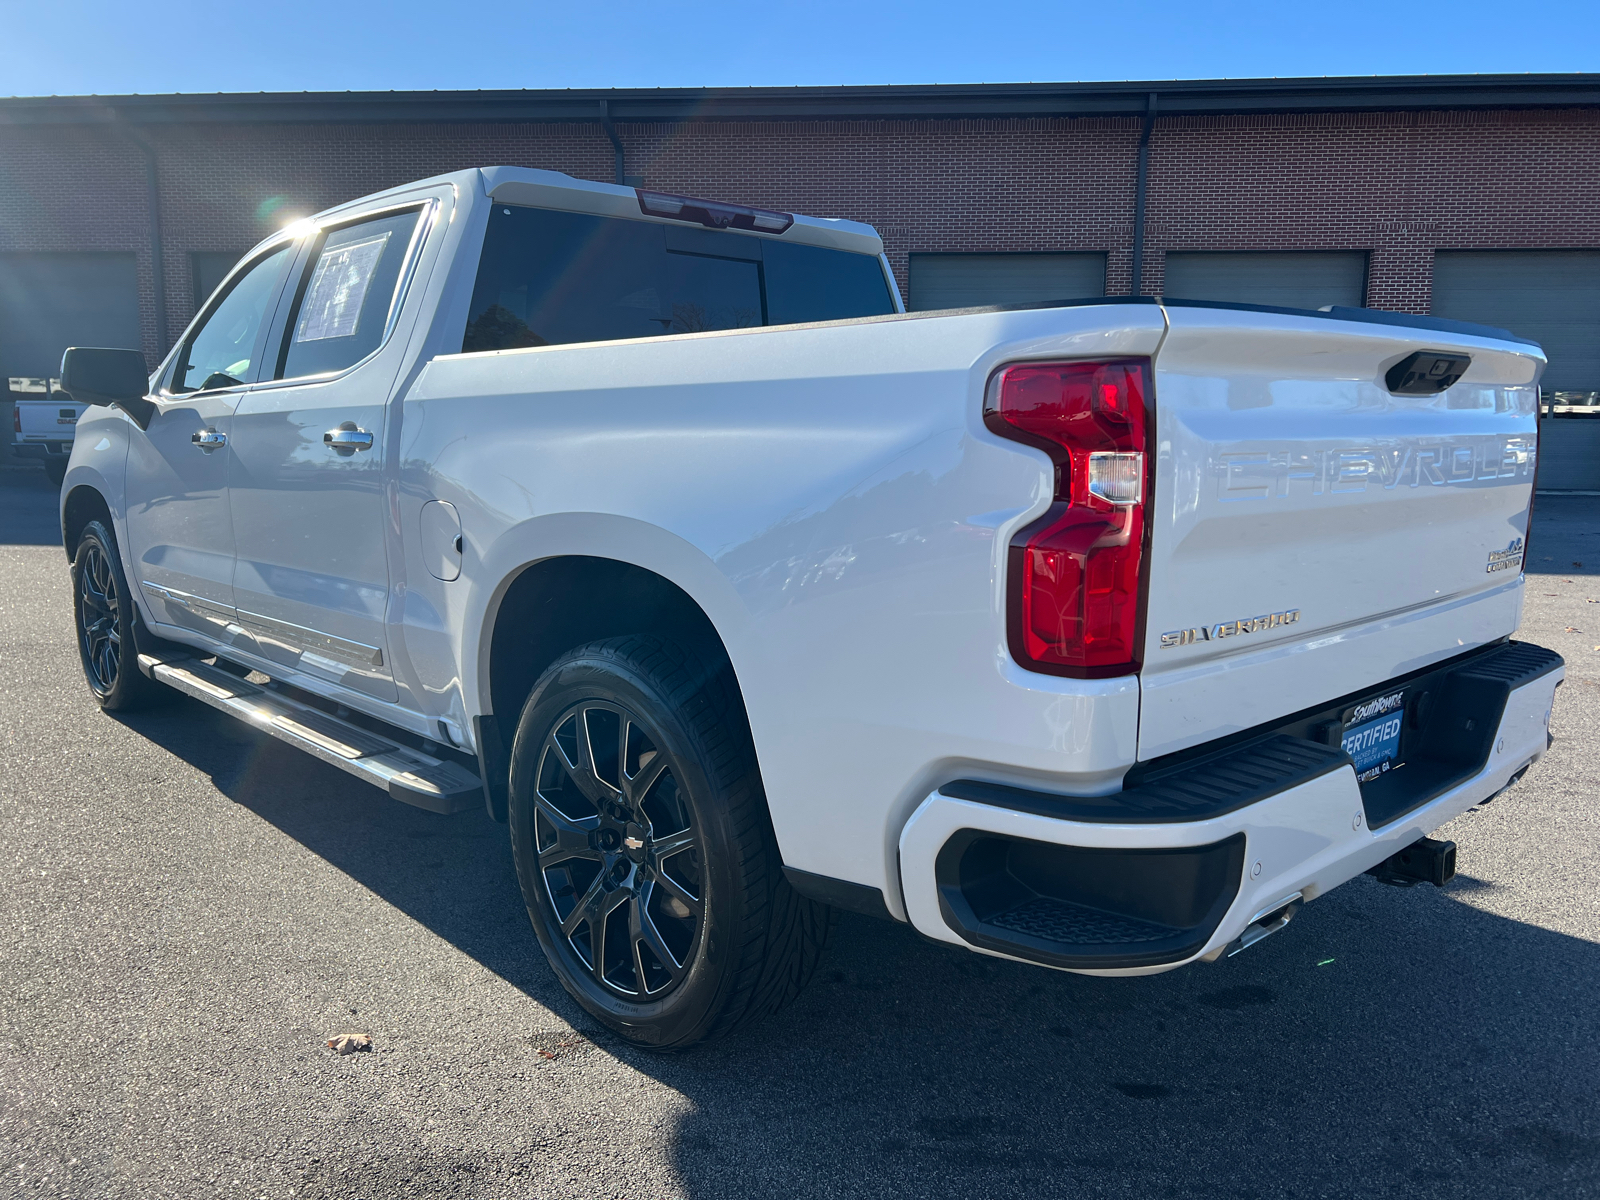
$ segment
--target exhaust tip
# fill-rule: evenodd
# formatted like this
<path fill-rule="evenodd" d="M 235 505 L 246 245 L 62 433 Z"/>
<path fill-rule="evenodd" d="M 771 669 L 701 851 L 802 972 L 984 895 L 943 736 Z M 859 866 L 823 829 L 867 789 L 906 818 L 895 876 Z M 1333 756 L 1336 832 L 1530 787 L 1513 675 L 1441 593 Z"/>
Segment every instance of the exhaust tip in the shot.
<path fill-rule="evenodd" d="M 1239 937 L 1206 957 L 1206 961 L 1216 961 L 1222 958 L 1230 958 L 1285 927 L 1304 905 L 1303 893 L 1297 892 L 1256 914 Z"/>

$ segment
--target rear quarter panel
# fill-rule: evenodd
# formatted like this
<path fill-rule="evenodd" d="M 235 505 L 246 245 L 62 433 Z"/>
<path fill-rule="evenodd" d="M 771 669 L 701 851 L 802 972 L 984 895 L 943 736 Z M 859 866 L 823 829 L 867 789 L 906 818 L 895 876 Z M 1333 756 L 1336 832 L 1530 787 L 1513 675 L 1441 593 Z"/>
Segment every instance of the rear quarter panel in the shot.
<path fill-rule="evenodd" d="M 883 888 L 896 908 L 894 849 L 901 822 L 934 785 L 960 775 L 1049 785 L 1065 791 L 1114 791 L 1133 755 L 1138 702 L 1136 680 L 1075 681 L 1022 672 L 1006 652 L 1002 614 L 1004 550 L 1013 531 L 1048 504 L 1052 475 L 1044 454 L 997 439 L 981 426 L 981 391 L 992 368 L 1009 359 L 1153 354 L 1165 327 L 1155 306 L 1118 306 L 780 328 L 444 357 L 431 361 L 405 400 L 400 468 L 402 520 L 429 499 L 449 500 L 460 510 L 467 549 L 463 580 L 408 599 L 407 641 L 431 624 L 441 687 L 453 659 L 470 714 L 488 710 L 483 638 L 506 582 L 528 563 L 553 554 L 591 554 L 633 562 L 673 580 L 702 606 L 722 634 L 744 692 L 780 845 L 789 865 Z"/>

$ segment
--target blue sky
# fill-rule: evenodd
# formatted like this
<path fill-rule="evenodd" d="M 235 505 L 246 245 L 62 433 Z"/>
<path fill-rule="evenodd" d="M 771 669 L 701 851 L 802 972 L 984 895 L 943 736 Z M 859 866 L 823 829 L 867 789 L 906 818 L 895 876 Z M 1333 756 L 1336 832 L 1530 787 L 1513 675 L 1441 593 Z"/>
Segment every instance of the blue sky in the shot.
<path fill-rule="evenodd" d="M 330 0 L 242 4 L 219 0 L 0 0 L 0 95 L 187 92 L 995 82 L 1439 73 L 1600 71 L 1600 3 L 1540 0 L 1514 5 L 1483 0 L 1285 3 L 1142 0 L 1052 3 L 925 0 L 921 3 L 775 3 L 771 0 L 607 0 L 603 3 L 551 5 L 525 0 L 369 0 L 361 5 Z"/>

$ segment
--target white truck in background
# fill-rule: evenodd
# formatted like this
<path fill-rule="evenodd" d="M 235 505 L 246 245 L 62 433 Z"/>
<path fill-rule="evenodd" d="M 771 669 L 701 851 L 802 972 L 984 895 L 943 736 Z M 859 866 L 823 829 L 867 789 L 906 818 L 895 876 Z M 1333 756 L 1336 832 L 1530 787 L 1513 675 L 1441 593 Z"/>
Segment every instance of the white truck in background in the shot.
<path fill-rule="evenodd" d="M 13 454 L 18 458 L 41 461 L 51 482 L 59 487 L 63 481 L 73 445 L 76 423 L 86 407 L 61 390 L 58 379 L 12 377 L 8 381 L 13 402 Z"/>
<path fill-rule="evenodd" d="M 1140 975 L 1228 957 L 1285 926 L 1304 904 L 1364 872 L 1396 884 L 1447 881 L 1455 851 L 1427 835 L 1515 782 L 1545 751 L 1561 657 L 1516 641 L 1536 457 L 1539 347 L 1489 328 L 1366 310 L 1297 311 L 1144 297 L 908 314 L 871 227 L 496 167 L 439 177 L 351 203 L 283 231 L 244 258 L 152 377 L 134 351 L 70 349 L 62 367 L 66 390 L 88 402 L 61 499 L 83 670 L 97 703 L 118 710 L 183 691 L 404 800 L 445 814 L 479 806 L 508 826 L 530 922 L 557 976 L 590 1014 L 639 1044 L 670 1049 L 719 1034 L 793 996 L 816 966 L 832 906 L 872 913 L 977 952 L 1089 974 Z"/>

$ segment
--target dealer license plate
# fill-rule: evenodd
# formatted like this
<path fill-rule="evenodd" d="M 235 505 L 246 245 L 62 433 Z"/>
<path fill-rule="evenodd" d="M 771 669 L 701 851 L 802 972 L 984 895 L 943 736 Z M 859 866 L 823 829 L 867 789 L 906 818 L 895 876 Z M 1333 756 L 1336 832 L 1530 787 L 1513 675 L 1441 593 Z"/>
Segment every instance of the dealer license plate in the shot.
<path fill-rule="evenodd" d="M 1342 738 L 1341 746 L 1352 758 L 1359 781 L 1363 783 L 1376 778 L 1390 769 L 1398 755 L 1404 711 L 1394 711 L 1377 718 L 1346 728 Z"/>

